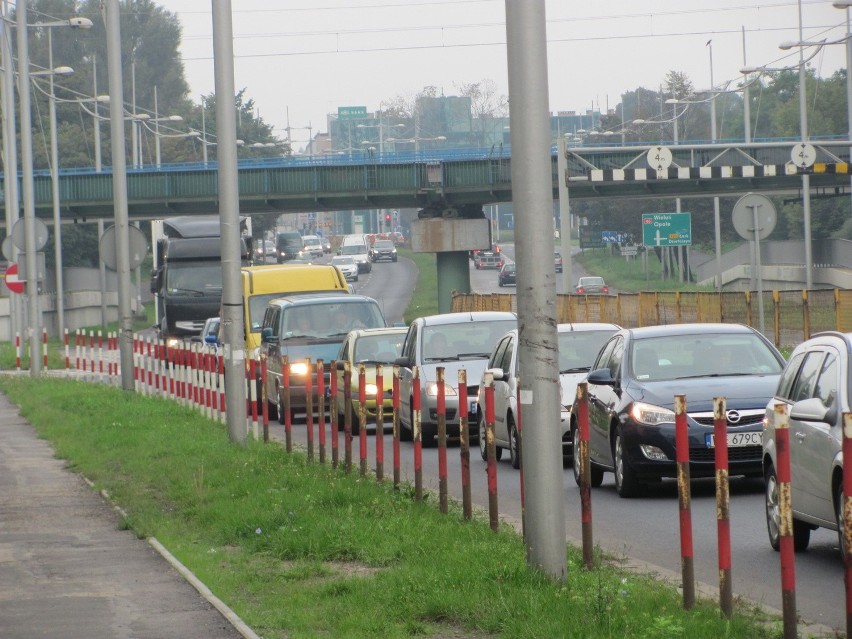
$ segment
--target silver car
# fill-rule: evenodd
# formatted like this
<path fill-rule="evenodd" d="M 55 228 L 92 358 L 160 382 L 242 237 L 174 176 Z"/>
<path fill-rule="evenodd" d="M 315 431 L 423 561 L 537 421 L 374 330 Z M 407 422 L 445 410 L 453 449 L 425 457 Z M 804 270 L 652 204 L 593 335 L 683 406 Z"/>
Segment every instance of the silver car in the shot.
<path fill-rule="evenodd" d="M 789 416 L 789 442 L 791 473 L 790 485 L 793 514 L 793 537 L 795 550 L 802 551 L 808 547 L 811 530 L 820 527 L 838 531 L 840 546 L 843 550 L 842 513 L 843 496 L 842 415 L 849 410 L 852 379 L 852 333 L 827 332 L 818 334 L 801 344 L 793 351 L 781 377 L 776 394 L 767 407 L 763 443 L 763 460 L 767 529 L 771 546 L 778 551 L 780 543 L 779 483 L 777 473 L 777 454 L 774 406 L 783 403 Z"/>
<path fill-rule="evenodd" d="M 503 337 L 495 348 L 480 381 L 479 406 L 477 411 L 480 452 L 484 461 L 488 458 L 485 445 L 484 396 L 483 390 L 485 373 L 492 373 L 494 381 L 495 429 L 496 459 L 501 459 L 504 448 L 508 450 L 511 466 L 519 468 L 520 460 L 516 419 L 517 411 L 517 380 L 519 375 L 518 352 L 518 330 L 512 330 Z M 570 433 L 570 412 L 578 383 L 585 378 L 601 347 L 620 327 L 614 324 L 602 323 L 566 323 L 557 325 L 558 336 L 560 379 L 560 421 L 558 430 L 564 463 L 568 463 L 573 453 L 573 443 Z"/>
<path fill-rule="evenodd" d="M 347 281 L 358 281 L 359 277 L 359 268 L 353 257 L 349 256 L 340 255 L 338 256 L 334 256 L 331 260 L 331 264 L 339 268 Z"/>
<path fill-rule="evenodd" d="M 480 378 L 494 347 L 503 335 L 517 326 L 517 317 L 513 312 L 477 311 L 442 314 L 417 318 L 410 325 L 404 342 L 401 357 L 395 361 L 400 367 L 400 438 L 411 440 L 413 430 L 413 369 L 417 366 L 421 401 L 421 432 L 424 445 L 435 444 L 438 428 L 437 397 L 437 367 L 445 367 L 445 397 L 447 434 L 455 437 L 459 432 L 459 418 L 462 412 L 468 415 L 472 426 L 476 423 L 477 399 Z M 466 371 L 468 402 L 466 406 L 458 406 L 458 373 L 462 368 Z"/>

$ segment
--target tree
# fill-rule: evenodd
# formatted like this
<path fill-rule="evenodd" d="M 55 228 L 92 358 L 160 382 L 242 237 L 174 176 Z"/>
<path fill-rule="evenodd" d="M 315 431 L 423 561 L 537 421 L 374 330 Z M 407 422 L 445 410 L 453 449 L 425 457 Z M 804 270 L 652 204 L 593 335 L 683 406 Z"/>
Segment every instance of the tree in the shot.
<path fill-rule="evenodd" d="M 508 117 L 509 107 L 508 95 L 498 93 L 496 82 L 489 79 L 484 79 L 478 82 L 464 83 L 459 86 L 459 94 L 469 98 L 470 102 L 473 127 L 471 134 L 471 143 L 475 146 L 484 147 L 493 136 L 493 130 L 496 121 L 502 125 L 502 118 Z"/>

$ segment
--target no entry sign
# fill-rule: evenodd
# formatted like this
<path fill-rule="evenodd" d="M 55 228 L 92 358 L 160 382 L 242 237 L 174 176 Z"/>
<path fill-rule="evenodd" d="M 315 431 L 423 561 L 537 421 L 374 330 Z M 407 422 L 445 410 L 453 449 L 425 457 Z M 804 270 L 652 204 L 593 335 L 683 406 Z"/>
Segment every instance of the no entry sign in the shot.
<path fill-rule="evenodd" d="M 18 277 L 18 265 L 15 263 L 10 263 L 5 273 L 5 282 L 7 287 L 11 292 L 18 293 L 23 293 L 25 288 L 25 281 L 20 280 Z"/>

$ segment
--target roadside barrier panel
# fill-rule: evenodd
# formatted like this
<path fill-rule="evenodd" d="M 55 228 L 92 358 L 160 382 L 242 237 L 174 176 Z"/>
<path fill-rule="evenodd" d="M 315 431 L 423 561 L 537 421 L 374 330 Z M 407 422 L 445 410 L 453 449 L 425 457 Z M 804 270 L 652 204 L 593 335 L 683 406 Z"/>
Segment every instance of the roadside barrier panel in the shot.
<path fill-rule="evenodd" d="M 693 543 L 691 509 L 691 497 L 687 411 L 686 395 L 675 395 L 675 430 L 677 474 L 679 509 L 679 520 L 682 578 L 683 605 L 684 609 L 691 609 L 695 604 L 695 587 Z"/>
<path fill-rule="evenodd" d="M 727 432 L 726 401 L 724 397 L 716 397 L 714 401 L 714 448 L 716 475 L 716 499 L 718 550 L 718 563 L 720 579 L 720 608 L 723 615 L 727 618 L 731 618 L 733 610 L 731 567 L 730 504 Z"/>
<path fill-rule="evenodd" d="M 487 467 L 487 480 L 489 509 L 489 522 L 492 530 L 497 531 L 499 527 L 499 517 L 497 493 L 496 447 L 494 433 L 494 382 L 492 373 L 486 372 L 484 377 L 485 395 L 485 424 Z"/>
<path fill-rule="evenodd" d="M 21 338 L 20 333 L 16 333 L 15 339 L 16 349 L 16 370 L 21 372 L 21 358 L 22 354 L 21 347 Z"/>
<path fill-rule="evenodd" d="M 383 366 L 380 364 L 376 364 L 375 369 L 376 403 L 375 446 L 375 455 L 376 457 L 375 468 L 377 483 L 382 483 L 384 480 L 384 389 Z"/>
<path fill-rule="evenodd" d="M 318 373 L 317 378 L 317 387 L 316 392 L 318 404 L 318 430 L 319 452 L 319 462 L 323 465 L 326 461 L 326 430 L 327 424 L 325 416 L 326 415 L 325 394 L 325 377 L 324 372 L 325 368 L 325 364 L 322 359 L 318 359 L 316 365 Z"/>
<path fill-rule="evenodd" d="M 260 398 L 262 414 L 263 442 L 269 443 L 269 409 L 266 391 L 266 387 L 268 379 L 267 360 L 265 355 L 260 358 Z"/>
<path fill-rule="evenodd" d="M 330 413 L 331 429 L 332 467 L 336 469 L 339 463 L 339 430 L 338 417 L 339 413 L 338 398 L 338 381 L 336 372 L 339 363 L 335 360 L 331 362 L 331 370 L 333 373 L 330 378 L 330 390 L 331 398 Z"/>
<path fill-rule="evenodd" d="M 419 369 L 416 365 L 412 371 L 412 390 L 413 394 L 412 403 L 412 416 L 414 467 L 415 483 L 415 499 L 422 502 L 423 496 L 422 453 L 421 409 L 421 392 L 419 378 Z"/>
<path fill-rule="evenodd" d="M 42 359 L 43 369 L 46 370 L 48 369 L 48 337 L 47 330 L 44 326 L 42 329 Z"/>
<path fill-rule="evenodd" d="M 469 415 L 468 410 L 461 409 L 468 406 L 469 402 L 467 390 L 467 381 L 466 370 L 463 368 L 458 371 L 458 392 L 460 412 L 459 417 L 460 443 L 460 462 L 463 509 L 463 517 L 467 520 L 472 519 L 472 502 L 470 476 Z"/>
<path fill-rule="evenodd" d="M 393 368 L 392 415 L 393 447 L 393 483 L 395 491 L 399 489 L 401 478 L 401 462 L 400 439 L 400 391 L 399 376 L 400 366 L 395 364 Z"/>
<path fill-rule="evenodd" d="M 367 444 L 366 421 L 366 372 L 364 363 L 358 363 L 358 412 L 357 416 L 358 420 L 359 452 L 359 466 L 361 476 L 365 476 L 367 472 L 368 459 Z"/>
<path fill-rule="evenodd" d="M 591 490 L 591 467 L 589 445 L 589 409 L 588 386 L 586 382 L 578 383 L 576 391 L 577 403 L 578 450 L 573 451 L 574 457 L 574 464 L 579 464 L 580 478 L 581 513 L 583 554 L 585 567 L 589 570 L 594 569 L 594 551 L 592 521 Z"/>
<path fill-rule="evenodd" d="M 279 398 L 278 402 L 279 408 L 279 422 L 283 421 L 285 428 L 285 439 L 287 453 L 292 452 L 292 416 L 290 396 L 290 366 L 288 356 L 284 356 L 282 364 L 282 388 L 279 394 Z M 281 396 L 283 391 L 283 403 Z"/>
<path fill-rule="evenodd" d="M 306 403 L 307 458 L 309 462 L 314 462 L 314 439 L 313 418 L 314 396 L 313 385 L 314 373 L 318 376 L 322 376 L 322 371 L 320 367 L 315 367 L 310 359 L 306 359 L 307 371 L 305 383 Z"/>
<path fill-rule="evenodd" d="M 351 473 L 352 469 L 352 430 L 351 389 L 351 376 L 352 374 L 350 361 L 344 361 L 344 402 L 343 412 L 344 424 L 344 467 L 346 473 Z"/>
<path fill-rule="evenodd" d="M 446 408 L 445 367 L 440 366 L 436 368 L 437 390 L 438 452 L 439 507 L 440 512 L 444 514 L 448 513 L 447 456 Z M 462 405 L 458 406 L 459 414 L 462 410 Z"/>
<path fill-rule="evenodd" d="M 775 431 L 776 455 L 777 466 L 776 470 L 779 513 L 779 546 L 781 566 L 782 604 L 784 639 L 796 639 L 797 633 L 795 590 L 795 563 L 791 487 L 791 472 L 789 426 L 789 418 L 786 411 L 786 405 L 782 403 L 775 403 L 773 415 Z"/>

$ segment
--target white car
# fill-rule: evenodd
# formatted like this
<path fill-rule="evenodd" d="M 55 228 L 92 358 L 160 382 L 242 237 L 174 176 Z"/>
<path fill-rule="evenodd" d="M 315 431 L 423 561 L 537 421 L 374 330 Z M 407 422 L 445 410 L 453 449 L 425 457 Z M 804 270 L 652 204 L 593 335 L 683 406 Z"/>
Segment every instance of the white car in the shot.
<path fill-rule="evenodd" d="M 560 415 L 559 434 L 562 450 L 563 460 L 566 464 L 573 455 L 573 442 L 570 435 L 570 408 L 576 395 L 577 384 L 583 381 L 596 357 L 600 348 L 620 327 L 614 324 L 602 323 L 567 323 L 558 325 L 559 364 L 560 372 Z M 491 355 L 485 372 L 493 374 L 494 384 L 495 423 L 494 428 L 497 460 L 501 459 L 504 448 L 509 451 L 510 463 L 515 469 L 520 466 L 518 435 L 516 424 L 517 406 L 517 381 L 519 372 L 518 351 L 518 329 L 508 331 L 498 343 Z M 478 420 L 480 451 L 484 461 L 487 457 L 484 414 L 484 372 L 480 382 Z"/>
<path fill-rule="evenodd" d="M 331 264 L 339 268 L 347 281 L 358 281 L 359 271 L 358 266 L 353 257 L 342 255 L 332 257 Z"/>

